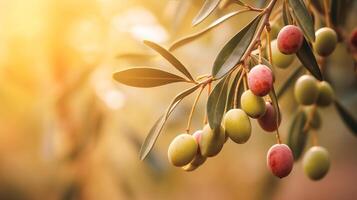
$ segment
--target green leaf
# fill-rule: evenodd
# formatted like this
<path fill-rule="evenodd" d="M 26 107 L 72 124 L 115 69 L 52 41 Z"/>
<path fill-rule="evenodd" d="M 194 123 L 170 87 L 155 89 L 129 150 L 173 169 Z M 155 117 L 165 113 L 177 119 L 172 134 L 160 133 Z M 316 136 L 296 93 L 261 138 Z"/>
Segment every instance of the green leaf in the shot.
<path fill-rule="evenodd" d="M 281 119 L 279 118 L 281 118 L 280 107 L 279 109 L 278 99 L 275 92 L 274 85 L 269 93 L 270 98 L 271 98 L 274 109 L 276 111 L 277 115 L 277 127 L 279 127 L 279 123 Z"/>
<path fill-rule="evenodd" d="M 236 64 L 240 62 L 240 60 L 244 54 L 252 40 L 254 36 L 256 30 L 261 18 L 261 15 L 259 15 L 253 20 L 233 37 L 223 48 L 218 55 L 215 61 L 213 66 L 212 73 L 213 77 L 218 79 L 222 77 L 230 71 Z"/>
<path fill-rule="evenodd" d="M 153 42 L 149 41 L 144 41 L 144 45 L 145 44 L 150 47 L 157 52 L 173 65 L 173 66 L 183 74 L 189 79 L 193 81 L 194 81 L 193 77 L 192 76 L 187 69 L 177 58 L 164 48 L 157 44 Z"/>
<path fill-rule="evenodd" d="M 323 80 L 322 74 L 318 65 L 315 57 L 313 53 L 312 49 L 304 37 L 304 40 L 302 46 L 296 54 L 300 61 L 307 70 L 316 78 L 321 81 Z"/>
<path fill-rule="evenodd" d="M 300 110 L 293 116 L 289 129 L 287 145 L 291 148 L 292 151 L 294 156 L 294 160 L 296 161 L 300 158 L 305 147 L 308 135 L 307 136 L 308 133 L 303 131 L 306 121 L 307 121 L 307 117 L 304 111 Z"/>
<path fill-rule="evenodd" d="M 174 42 L 169 48 L 169 51 L 173 51 L 180 47 L 197 39 L 204 35 L 215 28 L 216 27 L 229 19 L 239 14 L 250 10 L 238 10 L 240 11 L 235 11 L 227 14 L 219 18 L 212 23 L 207 27 L 201 31 L 187 36 Z"/>
<path fill-rule="evenodd" d="M 205 0 L 205 2 L 201 9 L 195 18 L 193 19 L 192 24 L 194 26 L 195 26 L 201 22 L 211 14 L 216 7 L 217 7 L 221 0 Z"/>
<path fill-rule="evenodd" d="M 286 1 L 283 2 L 283 7 L 282 11 L 283 21 L 285 25 L 293 24 L 292 16 L 291 16 L 288 5 L 287 6 Z"/>
<path fill-rule="evenodd" d="M 241 71 L 239 71 L 235 76 L 232 82 L 229 87 L 228 92 L 229 90 L 227 101 L 226 107 L 226 111 L 230 110 L 230 109 L 234 108 L 234 102 L 236 86 L 237 86 L 239 79 L 241 75 Z M 240 103 L 240 99 L 241 95 L 244 91 L 244 87 L 242 83 L 241 85 L 242 82 L 240 82 L 238 88 L 238 92 L 236 98 L 237 98 L 237 102 L 238 104 Z"/>
<path fill-rule="evenodd" d="M 301 66 L 298 66 L 289 74 L 284 83 L 283 82 L 277 91 L 277 97 L 279 100 L 286 91 L 295 81 L 304 70 L 302 69 L 305 69 Z"/>
<path fill-rule="evenodd" d="M 207 109 L 208 121 L 211 128 L 214 129 L 220 126 L 225 110 L 226 103 L 227 97 L 227 89 L 229 81 L 229 76 L 226 76 L 216 85 L 212 92 L 209 96 L 207 103 Z"/>
<path fill-rule="evenodd" d="M 335 102 L 335 106 L 338 112 L 341 117 L 341 118 L 349 129 L 357 136 L 357 121 L 347 109 L 337 100 Z"/>
<path fill-rule="evenodd" d="M 152 149 L 158 138 L 166 122 L 170 115 L 176 107 L 184 98 L 192 93 L 202 86 L 198 84 L 182 92 L 176 96 L 170 104 L 166 111 L 166 113 L 159 118 L 155 123 L 149 132 L 142 145 L 140 151 L 140 159 L 143 160 L 149 153 Z"/>
<path fill-rule="evenodd" d="M 141 87 L 145 88 L 150 87 L 154 87 L 176 82 L 187 82 L 187 80 L 179 76 L 160 70 L 151 68 L 139 67 L 137 68 L 133 68 L 120 71 L 113 74 L 113 78 L 117 81 L 123 84 L 136 87 Z"/>
<path fill-rule="evenodd" d="M 314 42 L 315 40 L 315 32 L 312 18 L 303 1 L 301 0 L 289 0 L 289 4 L 292 9 L 294 12 L 298 22 L 301 27 L 306 35 L 310 42 Z"/>

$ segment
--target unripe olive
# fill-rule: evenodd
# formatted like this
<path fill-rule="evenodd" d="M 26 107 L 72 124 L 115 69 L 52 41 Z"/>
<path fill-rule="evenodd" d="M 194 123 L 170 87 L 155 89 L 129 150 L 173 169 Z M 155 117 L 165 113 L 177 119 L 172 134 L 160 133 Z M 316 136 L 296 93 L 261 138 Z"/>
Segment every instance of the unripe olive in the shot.
<path fill-rule="evenodd" d="M 329 105 L 333 102 L 334 98 L 334 91 L 329 83 L 325 81 L 321 81 L 318 85 L 318 91 L 319 89 L 317 100 L 316 102 L 318 106 L 324 107 Z"/>
<path fill-rule="evenodd" d="M 205 162 L 206 161 L 206 157 L 202 155 L 200 148 L 200 145 L 198 147 L 197 153 L 195 157 L 191 162 L 190 164 L 197 166 L 199 166 Z M 193 135 L 193 136 L 196 140 L 196 141 L 199 145 L 201 141 L 203 131 L 201 130 L 196 131 Z"/>
<path fill-rule="evenodd" d="M 224 118 L 224 124 L 226 132 L 230 139 L 231 139 L 235 142 L 241 144 L 247 142 L 251 135 L 251 125 L 250 120 L 248 116 L 243 110 L 239 109 L 230 109 L 226 114 Z"/>
<path fill-rule="evenodd" d="M 287 145 L 283 144 L 274 144 L 269 150 L 267 154 L 267 164 L 272 173 L 276 176 L 280 178 L 282 178 L 288 176 L 292 170 L 293 166 L 294 158 L 291 150 Z"/>
<path fill-rule="evenodd" d="M 317 80 L 312 76 L 310 75 L 303 75 L 297 80 L 295 84 L 294 91 L 295 97 L 298 103 L 304 105 L 310 105 L 315 103 L 317 99 L 319 92 Z"/>
<path fill-rule="evenodd" d="M 273 74 L 270 68 L 264 65 L 260 64 L 258 64 L 251 69 L 248 74 L 248 86 L 249 88 L 253 93 L 254 94 L 258 96 L 264 96 L 268 94 L 273 86 Z"/>
<path fill-rule="evenodd" d="M 292 63 L 294 59 L 294 55 L 288 55 L 281 53 L 279 49 L 278 48 L 277 44 L 277 40 L 273 40 L 271 43 L 272 57 L 274 67 L 275 66 L 279 68 L 287 68 Z"/>
<path fill-rule="evenodd" d="M 265 102 L 263 98 L 255 95 L 249 90 L 247 90 L 242 94 L 241 99 L 241 107 L 250 117 L 254 118 L 258 118 L 264 114 L 266 110 Z"/>
<path fill-rule="evenodd" d="M 198 149 L 198 145 L 195 139 L 192 135 L 186 134 L 181 134 L 177 136 L 176 136 L 170 144 L 168 150 L 168 158 L 171 163 L 175 166 L 182 166 L 186 165 L 192 161 L 196 154 Z"/>
<path fill-rule="evenodd" d="M 313 43 L 313 47 L 317 54 L 321 56 L 325 57 L 329 55 L 333 52 L 336 47 L 338 41 L 336 32 L 332 29 L 328 27 L 324 27 L 319 29 L 315 32 L 316 38 L 315 42 Z"/>
<path fill-rule="evenodd" d="M 321 117 L 318 110 L 317 109 L 312 107 L 313 106 L 307 106 L 309 107 L 305 107 L 305 111 L 307 115 L 307 116 L 312 117 L 309 123 L 309 124 L 311 128 L 316 130 L 320 128 L 321 126 Z"/>
<path fill-rule="evenodd" d="M 277 22 L 273 22 L 270 27 L 271 28 L 270 33 L 270 38 L 273 39 L 277 38 L 279 32 L 282 26 L 279 22 L 275 21 Z"/>
<path fill-rule="evenodd" d="M 199 144 L 200 148 L 201 154 L 206 157 L 212 157 L 218 154 L 221 150 L 225 142 L 225 131 L 224 129 L 221 125 L 220 128 L 215 129 L 211 129 L 209 125 L 206 125 L 203 129 L 201 139 Z"/>
<path fill-rule="evenodd" d="M 299 27 L 292 25 L 286 25 L 288 26 L 284 26 L 280 31 L 277 38 L 277 42 L 279 50 L 284 54 L 291 54 L 295 53 L 301 48 L 303 41 L 303 33 Z"/>
<path fill-rule="evenodd" d="M 271 132 L 276 130 L 278 126 L 281 122 L 281 115 L 279 118 L 279 123 L 277 123 L 277 113 L 273 106 L 270 102 L 266 102 L 266 111 L 264 115 L 259 118 L 258 117 L 258 122 L 261 127 L 262 128 L 266 131 Z"/>
<path fill-rule="evenodd" d="M 309 149 L 305 154 L 303 160 L 303 168 L 305 173 L 310 179 L 315 180 L 319 180 L 323 178 L 327 173 L 328 172 L 330 167 L 330 163 L 328 151 L 324 148 L 319 146 L 314 146 Z"/>

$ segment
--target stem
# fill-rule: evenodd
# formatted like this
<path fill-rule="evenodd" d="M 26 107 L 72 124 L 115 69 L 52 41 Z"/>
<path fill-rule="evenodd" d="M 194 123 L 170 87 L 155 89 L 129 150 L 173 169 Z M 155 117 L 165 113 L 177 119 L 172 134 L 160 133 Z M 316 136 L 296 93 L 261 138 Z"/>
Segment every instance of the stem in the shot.
<path fill-rule="evenodd" d="M 246 71 L 244 71 L 243 79 L 244 79 L 243 83 L 244 85 L 244 89 L 245 91 L 248 90 L 247 76 Z"/>
<path fill-rule="evenodd" d="M 245 71 L 243 68 L 239 79 L 236 86 L 234 94 L 234 108 L 237 108 L 238 106 L 238 96 L 237 98 L 238 94 L 238 90 L 241 83 L 243 77 L 245 73 Z"/>
<path fill-rule="evenodd" d="M 309 114 L 306 122 L 303 129 L 303 132 L 308 132 L 309 128 L 310 130 L 311 125 L 311 121 L 312 121 L 317 109 L 316 105 L 313 105 L 313 109 L 312 110 Z"/>
<path fill-rule="evenodd" d="M 208 120 L 207 109 L 205 109 L 205 114 L 203 123 L 205 124 L 203 125 L 207 124 Z M 210 81 L 208 84 L 208 92 L 207 99 L 208 99 L 211 92 L 211 86 L 212 88 L 211 83 Z"/>
<path fill-rule="evenodd" d="M 281 141 L 279 130 L 277 127 L 276 134 L 277 143 L 279 144 L 283 143 Z"/>
<path fill-rule="evenodd" d="M 329 6 L 329 1 L 327 0 L 323 0 L 324 5 L 325 17 L 325 21 L 328 27 L 331 27 L 331 23 L 329 15 L 330 14 L 329 12 L 329 8 L 328 4 Z"/>
<path fill-rule="evenodd" d="M 266 32 L 266 37 L 267 39 L 266 44 L 268 48 L 268 59 L 272 66 L 273 66 L 272 51 L 271 46 L 270 31 L 270 29 L 269 31 L 267 27 Z"/>
<path fill-rule="evenodd" d="M 199 99 L 201 95 L 203 90 L 204 90 L 205 86 L 206 85 L 202 85 L 200 90 L 198 94 L 197 95 L 192 107 L 189 117 L 186 130 L 187 134 L 189 134 L 190 130 L 191 123 L 193 115 L 195 109 Z"/>

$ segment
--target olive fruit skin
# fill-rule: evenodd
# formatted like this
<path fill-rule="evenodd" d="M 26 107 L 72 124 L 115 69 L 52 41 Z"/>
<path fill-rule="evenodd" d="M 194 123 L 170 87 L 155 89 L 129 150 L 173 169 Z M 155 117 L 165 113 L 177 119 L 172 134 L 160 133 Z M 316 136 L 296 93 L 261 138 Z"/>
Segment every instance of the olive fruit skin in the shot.
<path fill-rule="evenodd" d="M 288 26 L 284 26 L 280 31 L 277 37 L 277 39 L 278 49 L 284 54 L 291 54 L 295 53 L 301 48 L 303 41 L 303 33 L 299 27 L 292 25 L 286 25 Z"/>
<path fill-rule="evenodd" d="M 319 94 L 318 82 L 317 81 L 313 76 L 309 75 L 303 75 L 296 81 L 294 89 L 295 98 L 299 104 L 306 105 L 311 105 L 315 103 Z"/>
<path fill-rule="evenodd" d="M 281 53 L 279 49 L 278 48 L 277 44 L 277 40 L 273 40 L 271 43 L 272 57 L 274 67 L 275 66 L 279 68 L 285 69 L 286 68 L 291 65 L 291 64 L 294 60 L 294 55 L 288 55 Z"/>
<path fill-rule="evenodd" d="M 338 41 L 336 32 L 332 29 L 328 27 L 324 27 L 319 29 L 315 32 L 316 39 L 314 43 L 313 42 L 313 47 L 316 53 L 321 56 L 325 57 L 330 55 L 334 50 L 336 47 Z"/>
<path fill-rule="evenodd" d="M 199 146 L 201 153 L 204 157 L 212 157 L 218 154 L 221 150 L 225 142 L 226 135 L 223 126 L 218 127 L 220 128 L 215 129 L 211 129 L 209 125 L 207 124 L 203 129 L 203 130 Z"/>
<path fill-rule="evenodd" d="M 224 124 L 226 132 L 230 139 L 239 144 L 242 144 L 247 142 L 251 135 L 251 125 L 250 120 L 248 116 L 243 110 L 239 109 L 230 109 L 225 115 L 224 120 Z"/>
<path fill-rule="evenodd" d="M 177 136 L 176 136 L 170 144 L 168 150 L 168 158 L 171 164 L 172 164 L 179 167 L 186 165 L 191 162 L 194 158 L 196 154 L 198 149 L 198 145 L 195 139 L 192 135 L 186 134 L 181 134 Z"/>
<path fill-rule="evenodd" d="M 357 28 L 355 28 L 352 32 L 352 33 L 350 37 L 350 43 L 353 48 L 357 49 Z"/>
<path fill-rule="evenodd" d="M 276 176 L 280 178 L 282 178 L 288 176 L 292 170 L 293 166 L 294 158 L 291 150 L 287 145 L 283 144 L 274 144 L 269 150 L 267 154 L 267 164 L 272 173 Z"/>
<path fill-rule="evenodd" d="M 264 115 L 259 118 L 258 117 L 258 122 L 261 128 L 265 130 L 265 131 L 272 132 L 276 130 L 280 124 L 281 122 L 281 115 L 279 118 L 279 123 L 277 123 L 277 113 L 272 104 L 273 103 L 267 102 L 266 103 L 266 111 Z"/>
<path fill-rule="evenodd" d="M 253 93 L 254 94 L 258 96 L 264 96 L 268 94 L 273 86 L 273 74 L 270 68 L 265 65 L 259 64 L 258 64 L 251 69 L 248 74 L 248 86 L 249 88 Z"/>
<path fill-rule="evenodd" d="M 254 118 L 258 118 L 264 114 L 266 110 L 265 102 L 263 98 L 258 96 L 254 95 L 251 90 L 246 90 L 241 96 L 241 107 L 250 117 Z"/>
<path fill-rule="evenodd" d="M 309 149 L 305 154 L 303 160 L 303 168 L 306 175 L 312 180 L 319 180 L 323 178 L 328 172 L 330 167 L 330 162 L 329 155 L 328 151 L 324 148 L 320 146 L 314 146 Z"/>
<path fill-rule="evenodd" d="M 190 164 L 197 166 L 199 166 L 203 164 L 206 160 L 206 156 L 205 158 L 201 153 L 200 146 L 198 146 L 197 154 L 196 155 L 193 160 L 192 160 Z M 193 136 L 198 144 L 200 144 L 202 136 L 203 131 L 201 130 L 196 131 L 193 135 Z"/>
<path fill-rule="evenodd" d="M 329 83 L 325 81 L 321 81 L 318 85 L 318 91 L 319 89 L 317 100 L 316 102 L 318 106 L 324 107 L 328 106 L 333 102 L 334 98 L 334 91 Z"/>

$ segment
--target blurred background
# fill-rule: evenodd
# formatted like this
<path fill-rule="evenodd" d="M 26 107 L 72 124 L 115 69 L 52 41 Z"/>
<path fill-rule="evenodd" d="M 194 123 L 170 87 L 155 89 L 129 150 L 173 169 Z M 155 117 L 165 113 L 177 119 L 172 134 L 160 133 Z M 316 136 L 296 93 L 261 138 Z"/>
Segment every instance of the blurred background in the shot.
<path fill-rule="evenodd" d="M 191 21 L 202 4 L 202 0 L 30 0 L 0 0 L 0 200 L 66 200 L 167 199 L 173 200 L 190 199 L 293 199 L 357 199 L 356 181 L 357 177 L 357 137 L 341 120 L 333 106 L 320 110 L 324 126 L 318 131 L 319 143 L 329 150 L 332 162 L 329 174 L 319 182 L 312 182 L 303 174 L 301 161 L 297 162 L 290 176 L 281 180 L 272 176 L 266 166 L 265 153 L 275 141 L 275 136 L 261 130 L 254 120 L 252 137 L 246 145 L 237 145 L 229 141 L 218 156 L 209 160 L 196 171 L 188 173 L 169 165 L 166 154 L 169 142 L 178 134 L 185 130 L 186 121 L 192 104 L 192 97 L 186 99 L 173 114 L 152 152 L 145 161 L 140 161 L 138 153 L 142 142 L 150 128 L 176 94 L 189 86 L 184 84 L 178 84 L 148 89 L 138 89 L 118 84 L 111 79 L 113 72 L 133 66 L 149 66 L 175 72 L 169 63 L 159 57 L 147 56 L 154 53 L 142 44 L 143 39 L 151 40 L 166 46 L 176 39 L 202 29 L 219 16 L 240 7 L 234 6 L 215 12 L 203 23 L 192 29 Z M 196 76 L 210 72 L 215 57 L 226 42 L 252 18 L 252 13 L 246 13 L 230 20 L 215 30 L 196 41 L 173 52 L 190 70 Z M 338 97 L 356 118 L 357 112 L 356 74 L 353 59 L 342 43 L 327 62 L 326 72 L 334 86 Z M 288 91 L 281 100 L 283 119 L 280 131 L 285 142 L 290 119 L 296 109 L 292 93 Z M 201 129 L 205 106 L 205 94 L 194 115 L 193 129 Z M 355 3 L 344 29 L 349 34 L 357 23 L 356 8 Z M 276 69 L 277 86 L 289 71 Z"/>

